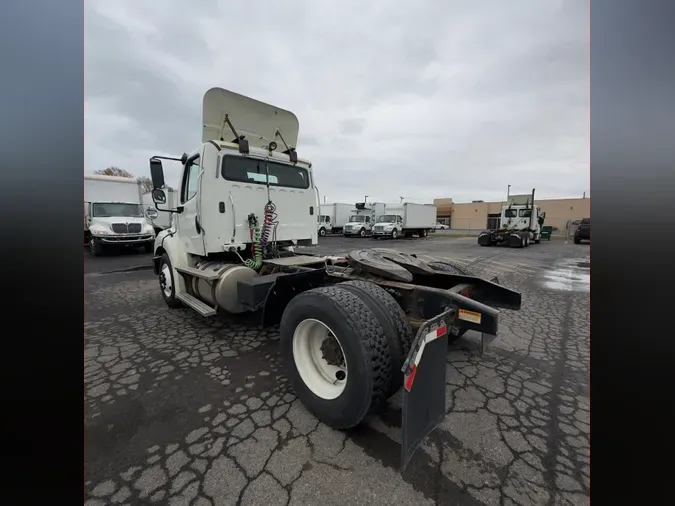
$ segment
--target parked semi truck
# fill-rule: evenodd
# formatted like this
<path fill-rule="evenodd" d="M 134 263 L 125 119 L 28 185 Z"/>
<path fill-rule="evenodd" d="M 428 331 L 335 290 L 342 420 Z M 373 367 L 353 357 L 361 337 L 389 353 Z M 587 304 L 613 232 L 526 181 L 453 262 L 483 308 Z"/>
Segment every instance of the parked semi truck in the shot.
<path fill-rule="evenodd" d="M 435 230 L 437 215 L 437 206 L 428 204 L 403 203 L 401 204 L 388 204 L 384 206 L 383 212 L 377 219 L 372 233 L 373 237 L 377 239 L 387 237 L 394 239 L 402 236 L 409 237 L 416 235 L 420 237 L 426 237 L 430 231 Z"/>
<path fill-rule="evenodd" d="M 322 422 L 338 430 L 354 427 L 402 388 L 402 464 L 404 468 L 415 450 L 445 416 L 447 340 L 472 328 L 486 336 L 498 333 L 499 308 L 520 310 L 521 294 L 443 262 L 424 262 L 415 256 L 384 249 L 355 250 L 343 257 L 295 253 L 294 246 L 317 245 L 317 204 L 314 169 L 310 161 L 299 157 L 296 147 L 299 125 L 294 113 L 218 88 L 209 89 L 203 97 L 202 145 L 178 158 L 153 157 L 150 161 L 154 201 L 159 212 L 173 213 L 173 225 L 156 236 L 153 263 L 161 295 L 169 308 L 189 307 L 205 318 L 224 313 L 258 312 L 263 327 L 279 326 L 281 354 L 287 378 L 304 407 Z M 173 208 L 167 207 L 162 159 L 182 161 L 182 196 Z"/>
<path fill-rule="evenodd" d="M 101 175 L 85 174 L 84 179 L 84 240 L 93 256 L 99 256 L 107 250 L 123 247 L 142 247 L 149 252 L 153 251 L 155 233 L 152 225 L 144 214 L 142 203 L 142 186 L 136 179 Z"/>
<path fill-rule="evenodd" d="M 351 215 L 352 205 L 344 203 L 328 203 L 326 204 L 320 204 L 320 214 L 324 216 L 328 216 L 331 226 L 330 231 L 334 234 L 338 234 L 343 232 L 344 225 L 348 222 Z"/>
<path fill-rule="evenodd" d="M 535 188 L 530 194 L 516 195 L 510 196 L 506 206 L 503 206 L 500 217 L 500 225 L 499 229 L 485 230 L 479 234 L 477 241 L 480 246 L 506 245 L 510 247 L 524 248 L 533 243 L 540 244 L 542 228 L 545 220 L 545 214 L 539 206 L 535 205 Z"/>
<path fill-rule="evenodd" d="M 350 217 L 348 223 L 344 225 L 343 234 L 347 237 L 364 237 L 372 233 L 372 229 L 378 216 L 383 212 L 385 204 L 372 202 L 374 203 L 356 203 L 353 209 Z"/>

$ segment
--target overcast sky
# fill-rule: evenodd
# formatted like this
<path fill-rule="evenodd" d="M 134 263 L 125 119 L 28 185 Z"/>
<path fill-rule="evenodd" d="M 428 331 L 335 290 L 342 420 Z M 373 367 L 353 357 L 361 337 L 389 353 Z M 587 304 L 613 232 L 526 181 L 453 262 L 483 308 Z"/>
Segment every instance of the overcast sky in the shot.
<path fill-rule="evenodd" d="M 237 2 L 221 0 L 88 0 L 86 4 L 85 170 L 89 172 L 115 165 L 138 175 L 149 175 L 148 157 L 157 154 L 177 155 L 195 149 L 201 141 L 201 109 L 203 92 L 216 85 L 295 112 L 300 121 L 299 156 L 312 160 L 317 184 L 328 201 L 352 202 L 367 200 L 430 202 L 433 198 L 450 197 L 456 202 L 503 199 L 510 183 L 512 193 L 528 193 L 535 186 L 538 198 L 579 197 L 589 189 L 589 2 L 578 0 L 428 0 L 379 2 L 298 0 Z M 169 184 L 178 183 L 178 168 L 165 166 Z"/>

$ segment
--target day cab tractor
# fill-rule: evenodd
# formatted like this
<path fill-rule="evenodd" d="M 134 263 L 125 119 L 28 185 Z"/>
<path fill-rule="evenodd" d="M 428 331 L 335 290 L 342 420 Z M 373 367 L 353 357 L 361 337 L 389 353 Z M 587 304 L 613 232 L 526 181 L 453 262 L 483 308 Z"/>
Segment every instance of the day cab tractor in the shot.
<path fill-rule="evenodd" d="M 154 203 L 158 211 L 174 213 L 171 227 L 156 236 L 153 261 L 163 299 L 170 308 L 189 307 L 206 318 L 223 313 L 259 312 L 263 327 L 279 326 L 281 355 L 289 382 L 306 409 L 322 422 L 336 429 L 355 427 L 402 388 L 402 463 L 404 469 L 418 445 L 445 417 L 446 344 L 471 329 L 481 333 L 481 347 L 498 333 L 499 308 L 520 310 L 521 295 L 492 281 L 479 278 L 450 263 L 421 261 L 418 257 L 386 249 L 356 250 L 341 258 L 295 253 L 294 247 L 316 245 L 319 205 L 311 162 L 299 157 L 296 148 L 299 126 L 294 113 L 215 87 L 204 94 L 202 145 L 178 159 L 158 156 L 150 159 Z M 166 191 L 162 159 L 179 160 L 183 166 L 176 208 L 165 208 Z"/>
<path fill-rule="evenodd" d="M 528 247 L 531 243 L 540 244 L 542 236 L 542 228 L 545 218 L 545 214 L 534 202 L 535 190 L 533 189 L 531 194 L 513 195 L 509 198 L 508 205 L 502 208 L 500 219 L 500 228 L 492 230 L 485 230 L 478 235 L 477 243 L 481 246 L 507 245 L 509 247 L 523 248 Z"/>

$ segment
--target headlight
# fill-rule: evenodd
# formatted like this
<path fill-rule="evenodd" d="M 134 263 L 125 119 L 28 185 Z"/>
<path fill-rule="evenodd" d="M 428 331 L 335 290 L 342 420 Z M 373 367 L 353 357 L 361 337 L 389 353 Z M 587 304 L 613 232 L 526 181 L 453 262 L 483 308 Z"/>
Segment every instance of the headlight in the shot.
<path fill-rule="evenodd" d="M 154 232 L 154 228 L 150 225 L 145 225 L 143 228 L 143 233 L 148 234 Z"/>
<path fill-rule="evenodd" d="M 98 227 L 90 228 L 90 232 L 93 234 L 98 235 L 111 235 L 112 231 L 100 226 Z"/>

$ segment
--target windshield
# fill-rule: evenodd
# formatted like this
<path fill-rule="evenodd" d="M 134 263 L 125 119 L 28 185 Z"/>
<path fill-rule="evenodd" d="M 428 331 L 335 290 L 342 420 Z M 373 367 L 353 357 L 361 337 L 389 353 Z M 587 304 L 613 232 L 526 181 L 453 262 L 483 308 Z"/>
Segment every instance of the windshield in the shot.
<path fill-rule="evenodd" d="M 137 204 L 119 203 L 94 203 L 92 207 L 92 217 L 143 217 L 142 206 Z"/>
<path fill-rule="evenodd" d="M 349 217 L 349 222 L 365 222 L 366 220 L 366 216 L 362 215 L 354 215 Z"/>
<path fill-rule="evenodd" d="M 388 223 L 395 222 L 398 216 L 394 215 L 382 215 L 378 218 L 377 222 L 380 223 L 386 222 Z"/>
<path fill-rule="evenodd" d="M 267 174 L 269 174 L 269 185 L 302 189 L 307 189 L 310 185 L 308 171 L 298 166 L 282 164 L 276 162 L 260 160 L 238 156 L 227 155 L 223 158 L 222 175 L 226 180 L 249 183 L 266 184 L 267 180 Z"/>

